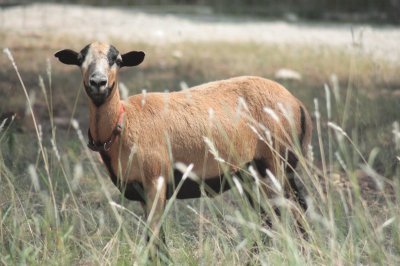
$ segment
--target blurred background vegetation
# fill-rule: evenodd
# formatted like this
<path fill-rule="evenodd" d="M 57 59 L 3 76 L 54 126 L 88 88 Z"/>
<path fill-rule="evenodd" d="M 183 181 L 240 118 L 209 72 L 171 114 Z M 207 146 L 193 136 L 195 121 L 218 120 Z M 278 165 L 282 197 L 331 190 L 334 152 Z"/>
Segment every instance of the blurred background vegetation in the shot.
<path fill-rule="evenodd" d="M 158 7 L 163 7 L 175 12 L 191 10 L 197 12 L 206 13 L 235 14 L 275 18 L 280 17 L 326 20 L 346 21 L 355 22 L 364 22 L 369 21 L 381 23 L 400 23 L 400 0 L 298 0 L 282 0 L 278 1 L 274 0 L 221 0 L 217 1 L 207 0 L 60 0 L 0 0 L 0 6 L 5 6 L 34 3 L 48 3 L 81 4 L 90 5 L 109 6 Z"/>
<path fill-rule="evenodd" d="M 400 55 L 399 51 L 400 27 L 384 25 L 400 22 L 400 0 L 247 0 L 146 0 L 96 1 L 92 0 L 50 1 L 20 0 L 0 0 L 0 51 L 8 47 L 15 60 L 22 83 L 17 75 L 12 61 L 2 52 L 0 59 L 0 265 L 146 265 L 147 256 L 144 238 L 143 212 L 139 204 L 126 202 L 112 183 L 98 155 L 87 150 L 84 136 L 88 127 L 88 101 L 81 84 L 81 75 L 78 69 L 59 64 L 53 56 L 56 51 L 63 48 L 81 49 L 85 44 L 98 39 L 112 43 L 121 51 L 139 49 L 146 52 L 146 61 L 137 68 L 121 70 L 120 83 L 127 95 L 139 94 L 145 89 L 150 92 L 180 89 L 211 81 L 242 75 L 255 75 L 274 79 L 281 83 L 303 102 L 312 115 L 314 126 L 312 153 L 299 177 L 312 204 L 305 218 L 309 237 L 305 238 L 296 231 L 293 217 L 283 204 L 281 221 L 271 213 L 275 221 L 272 230 L 266 231 L 255 212 L 234 189 L 220 197 L 177 201 L 164 221 L 170 252 L 177 265 L 400 265 L 400 114 Z M 299 78 L 282 77 L 281 70 L 292 70 Z M 114 6 L 116 8 L 91 8 L 71 5 Z M 71 127 L 71 118 L 80 122 L 79 131 Z M 330 127 L 328 121 L 341 127 L 340 131 Z M 30 5 L 45 2 L 52 5 Z M 259 249 L 255 251 L 253 243 L 257 243 Z M 268 242 L 261 242 L 268 235 Z"/>

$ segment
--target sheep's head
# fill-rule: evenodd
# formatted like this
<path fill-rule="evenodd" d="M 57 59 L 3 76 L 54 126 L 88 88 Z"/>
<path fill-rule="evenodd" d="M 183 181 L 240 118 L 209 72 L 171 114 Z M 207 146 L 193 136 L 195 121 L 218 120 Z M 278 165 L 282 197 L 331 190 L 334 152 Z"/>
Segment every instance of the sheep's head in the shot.
<path fill-rule="evenodd" d="M 80 67 L 82 74 L 84 87 L 87 94 L 92 101 L 97 106 L 102 105 L 115 91 L 115 87 L 117 80 L 117 75 L 119 68 L 127 66 L 135 66 L 140 64 L 144 59 L 145 54 L 143 52 L 133 51 L 121 55 L 117 49 L 112 45 L 95 42 L 84 47 L 79 53 L 69 49 L 62 50 L 56 53 L 55 55 L 62 63 L 70 65 L 76 65 Z"/>

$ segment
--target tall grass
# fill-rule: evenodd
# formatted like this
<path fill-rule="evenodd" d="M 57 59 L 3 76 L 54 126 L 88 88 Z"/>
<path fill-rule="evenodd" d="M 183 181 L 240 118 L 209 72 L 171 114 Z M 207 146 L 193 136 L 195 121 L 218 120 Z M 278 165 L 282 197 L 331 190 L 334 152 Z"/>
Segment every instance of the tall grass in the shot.
<path fill-rule="evenodd" d="M 300 157 L 300 166 L 296 175 L 297 181 L 307 195 L 308 211 L 303 214 L 293 200 L 285 199 L 280 192 L 274 200 L 267 200 L 256 184 L 240 184 L 233 179 L 234 188 L 223 195 L 212 198 L 203 197 L 197 200 L 176 201 L 174 197 L 168 202 L 162 221 L 166 233 L 167 243 L 172 260 L 169 264 L 184 265 L 242 265 L 246 264 L 277 265 L 326 265 L 381 264 L 396 265 L 400 263 L 399 198 L 399 157 L 391 158 L 398 161 L 392 178 L 387 178 L 382 171 L 374 170 L 375 148 L 366 153 L 358 146 L 358 136 L 345 130 L 351 99 L 338 93 L 338 83 L 328 81 L 324 88 L 324 96 L 314 100 L 315 140 L 308 156 Z M 150 262 L 148 258 L 149 246 L 144 240 L 146 221 L 138 204 L 126 201 L 112 185 L 97 156 L 88 150 L 78 121 L 72 120 L 75 139 L 80 140 L 71 147 L 58 147 L 58 131 L 54 124 L 51 73 L 50 63 L 45 78 L 39 82 L 47 108 L 49 120 L 41 122 L 51 124 L 51 134 L 44 135 L 33 110 L 28 91 L 10 52 L 5 50 L 16 72 L 32 114 L 35 136 L 29 143 L 37 152 L 28 164 L 26 171 L 18 172 L 7 164 L 2 153 L 5 149 L 0 149 L 0 262 L 5 265 L 25 264 L 37 265 L 143 265 Z M 265 206 L 273 223 L 273 228 L 266 227 L 257 211 L 252 208 L 242 193 L 244 189 Z M 11 126 L 1 122 L 0 145 L 4 148 Z M 400 138 L 399 126 L 393 123 L 393 145 L 399 155 Z M 307 234 L 306 239 L 295 225 L 300 214 Z M 272 202 L 280 207 L 282 215 L 278 218 L 273 211 Z M 209 139 L 208 145 L 214 155 L 219 156 Z M 251 169 L 244 169 L 252 178 L 257 174 Z M 184 169 L 188 175 L 191 166 Z"/>

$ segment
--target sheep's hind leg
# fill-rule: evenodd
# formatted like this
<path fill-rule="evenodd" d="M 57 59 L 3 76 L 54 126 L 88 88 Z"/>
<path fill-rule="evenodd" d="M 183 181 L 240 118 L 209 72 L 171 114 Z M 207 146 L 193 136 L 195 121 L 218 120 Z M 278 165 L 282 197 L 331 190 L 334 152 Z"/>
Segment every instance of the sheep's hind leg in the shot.
<path fill-rule="evenodd" d="M 271 212 L 280 217 L 280 212 L 279 208 L 271 206 L 267 206 L 268 202 L 262 202 L 261 200 L 267 196 L 271 196 L 272 190 L 267 181 L 267 177 L 266 170 L 273 171 L 275 170 L 268 165 L 267 166 L 266 160 L 260 159 L 256 159 L 246 165 L 252 168 L 257 171 L 255 173 L 251 173 L 253 176 L 248 176 L 248 174 L 238 173 L 244 185 L 248 185 L 250 186 L 245 186 L 244 193 L 250 206 L 260 215 L 261 222 L 264 227 L 271 230 L 273 224 L 272 221 Z M 251 252 L 255 257 L 251 258 L 257 260 L 258 255 L 256 255 L 260 253 L 260 248 L 256 241 L 254 242 L 251 248 Z M 259 193 L 257 193 L 252 189 L 255 183 L 249 184 L 245 181 L 254 181 L 254 177 L 259 179 L 259 187 L 257 187 Z M 268 245 L 270 238 L 266 235 L 262 237 L 262 246 Z M 253 265 L 249 261 L 246 265 Z M 257 177 L 254 176 L 256 173 Z"/>
<path fill-rule="evenodd" d="M 166 243 L 165 234 L 162 224 L 162 216 L 165 208 L 166 200 L 166 187 L 165 180 L 158 180 L 158 181 L 145 188 L 146 192 L 146 201 L 144 206 L 145 208 L 147 223 L 148 227 L 146 231 L 147 235 L 147 242 L 150 247 L 150 259 L 153 261 L 160 261 L 164 263 L 169 263 L 171 260 Z"/>
<path fill-rule="evenodd" d="M 271 187 L 270 182 L 267 182 L 267 170 L 271 171 L 274 175 L 276 173 L 274 165 L 268 165 L 264 159 L 254 159 L 251 165 L 254 166 L 260 178 L 260 187 L 261 191 L 266 197 L 270 197 L 278 193 Z M 268 214 L 269 207 L 262 203 L 257 201 L 260 199 L 254 199 L 254 193 L 250 193 L 246 191 L 245 193 L 248 200 L 251 206 L 257 210 L 259 210 L 264 223 L 268 228 L 272 228 L 272 223 L 271 218 Z M 274 213 L 280 218 L 280 212 L 279 208 L 272 206 Z"/>
<path fill-rule="evenodd" d="M 306 212 L 308 208 L 307 203 L 303 194 L 296 182 L 294 170 L 297 165 L 298 161 L 297 157 L 293 153 L 289 151 L 287 161 L 288 164 L 286 168 L 286 178 L 284 186 L 285 192 L 285 197 L 289 198 L 293 196 L 295 200 L 301 208 L 302 212 Z M 299 231 L 306 240 L 308 238 L 307 233 L 303 225 L 302 221 L 304 221 L 300 212 L 296 210 L 295 216 L 296 214 L 296 221 L 297 227 Z"/>
<path fill-rule="evenodd" d="M 294 170 L 296 168 L 298 161 L 297 157 L 291 152 L 289 150 L 288 156 L 288 160 L 287 158 L 288 165 L 286 168 L 287 184 L 285 181 L 285 191 L 287 198 L 291 194 L 293 194 L 297 202 L 303 210 L 304 211 L 306 211 L 308 207 L 305 199 L 301 191 L 297 185 L 295 181 L 295 177 Z"/>

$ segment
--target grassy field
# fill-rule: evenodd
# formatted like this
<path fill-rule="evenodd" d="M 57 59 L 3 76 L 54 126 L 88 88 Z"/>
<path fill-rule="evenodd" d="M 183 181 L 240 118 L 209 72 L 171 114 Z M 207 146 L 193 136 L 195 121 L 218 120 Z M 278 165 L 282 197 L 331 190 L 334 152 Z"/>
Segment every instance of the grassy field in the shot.
<path fill-rule="evenodd" d="M 274 224 L 273 228 L 264 228 L 257 214 L 235 189 L 221 196 L 196 200 L 172 201 L 164 219 L 168 246 L 175 265 L 306 265 L 333 265 L 375 264 L 396 265 L 400 263 L 399 197 L 400 155 L 400 86 L 399 65 L 385 60 L 372 59 L 357 46 L 349 50 L 288 45 L 284 46 L 249 43 L 238 44 L 219 42 L 183 43 L 154 46 L 143 43 L 112 41 L 122 52 L 134 49 L 146 51 L 147 57 L 140 67 L 121 71 L 121 81 L 131 94 L 147 91 L 179 90 L 182 82 L 192 86 L 208 81 L 242 75 L 257 75 L 274 79 L 275 72 L 281 68 L 292 68 L 302 74 L 302 80 L 278 80 L 306 104 L 314 120 L 313 156 L 304 158 L 298 179 L 307 195 L 310 208 L 303 216 L 309 238 L 305 240 L 296 230 L 291 204 L 284 202 L 281 207 L 283 216 L 279 219 L 271 213 Z M 11 62 L 5 53 L 0 58 L 0 176 L 0 264 L 57 265 L 140 265 L 147 263 L 148 248 L 143 240 L 144 218 L 139 204 L 125 201 L 111 182 L 97 155 L 86 148 L 85 142 L 88 118 L 87 100 L 81 87 L 80 71 L 57 64 L 52 56 L 55 51 L 64 48 L 80 49 L 86 42 L 74 39 L 45 36 L 22 36 L 1 32 L 0 37 L 11 51 L 27 92 L 28 98 Z M 8 120 L 3 123 L 7 113 L 16 113 L 13 121 Z M 70 119 L 75 119 L 79 126 L 71 127 Z M 252 248 L 255 241 L 258 246 L 258 253 Z"/>

